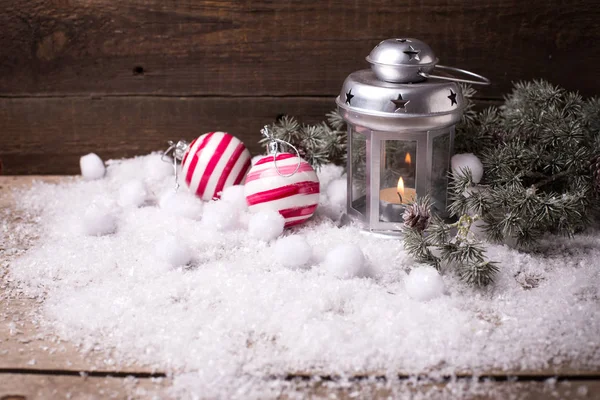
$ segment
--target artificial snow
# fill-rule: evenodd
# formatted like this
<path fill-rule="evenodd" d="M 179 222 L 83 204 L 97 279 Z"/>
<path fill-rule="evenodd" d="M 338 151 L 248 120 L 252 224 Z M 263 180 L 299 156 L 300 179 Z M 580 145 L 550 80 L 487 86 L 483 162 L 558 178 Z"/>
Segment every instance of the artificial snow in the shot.
<path fill-rule="evenodd" d="M 147 192 L 144 183 L 140 180 L 135 179 L 125 183 L 119 190 L 118 204 L 123 207 L 138 207 L 142 205 L 146 200 L 147 196 Z"/>
<path fill-rule="evenodd" d="M 102 236 L 114 233 L 117 227 L 117 220 L 110 208 L 95 204 L 93 204 L 85 209 L 81 223 L 82 223 L 81 227 L 84 234 L 91 236 Z"/>
<path fill-rule="evenodd" d="M 196 220 L 201 219 L 203 210 L 203 204 L 201 200 L 183 188 L 176 191 L 171 188 L 166 191 L 160 198 L 159 203 L 160 208 L 165 211 L 165 214 L 171 214 L 169 215 Z"/>
<path fill-rule="evenodd" d="M 415 300 L 426 301 L 436 298 L 442 295 L 444 291 L 444 283 L 442 278 L 436 269 L 430 266 L 417 266 L 411 270 L 407 278 L 405 278 L 405 287 L 408 295 Z"/>
<path fill-rule="evenodd" d="M 221 200 L 230 204 L 236 209 L 241 212 L 245 211 L 248 207 L 247 201 L 244 192 L 244 185 L 234 185 L 228 187 L 224 189 L 221 195 Z"/>
<path fill-rule="evenodd" d="M 170 157 L 165 157 L 161 154 L 154 153 L 145 157 L 144 164 L 145 175 L 148 179 L 157 180 L 162 179 L 166 177 L 170 177 L 174 180 L 173 173 L 174 175 L 173 162 Z"/>
<path fill-rule="evenodd" d="M 156 248 L 156 254 L 158 258 L 166 262 L 172 267 L 179 267 L 189 264 L 192 259 L 192 251 L 182 239 L 179 239 L 174 236 L 169 235 L 158 242 Z"/>
<path fill-rule="evenodd" d="M 346 243 L 338 245 L 327 253 L 323 265 L 326 271 L 331 275 L 339 278 L 346 279 L 361 277 L 366 274 L 365 264 L 366 262 L 365 257 L 360 247 L 355 244 Z"/>
<path fill-rule="evenodd" d="M 204 207 L 204 211 L 202 220 L 202 224 L 205 228 L 212 229 L 216 231 L 225 231 L 233 229 L 238 225 L 239 215 L 237 208 L 233 205 L 227 202 L 220 200 L 215 200 L 207 203 Z"/>
<path fill-rule="evenodd" d="M 87 180 L 95 180 L 104 177 L 106 170 L 104 163 L 98 155 L 94 153 L 90 153 L 80 158 L 80 168 L 82 176 Z"/>
<path fill-rule="evenodd" d="M 347 189 L 347 180 L 344 178 L 333 180 L 327 187 L 326 194 L 330 204 L 339 207 L 344 208 L 346 207 Z"/>
<path fill-rule="evenodd" d="M 468 371 L 476 375 L 491 370 L 533 370 L 576 362 L 578 368 L 600 369 L 600 232 L 589 232 L 570 239 L 550 236 L 530 253 L 521 253 L 507 246 L 487 245 L 489 259 L 497 261 L 500 269 L 494 284 L 481 290 L 462 283 L 452 269 L 441 271 L 445 294 L 425 303 L 410 296 L 408 279 L 421 268 L 404 251 L 401 241 L 364 235 L 358 226 L 341 224 L 325 211 L 329 205 L 326 198 L 310 221 L 285 231 L 281 237 L 270 243 L 252 236 L 240 221 L 252 216 L 222 200 L 204 204 L 183 186 L 174 194 L 174 175 L 158 178 L 147 169 L 148 156 L 107 162 L 107 175 L 101 180 L 73 179 L 58 185 L 39 183 L 17 195 L 19 212 L 32 217 L 38 224 L 19 223 L 19 227 L 37 240 L 26 253 L 11 261 L 5 278 L 12 288 L 40 299 L 42 327 L 82 347 L 110 353 L 111 366 L 134 362 L 172 373 L 176 397 L 249 398 L 252 391 L 259 398 L 271 397 L 287 382 L 267 378 L 296 372 L 334 376 L 385 375 L 391 378 L 400 373 L 434 377 Z M 92 203 L 109 213 L 116 222 L 114 232 L 105 236 L 87 235 L 75 228 Z M 120 188 L 134 179 L 144 182 L 148 195 L 143 207 L 121 207 L 116 204 Z M 169 237 L 190 249 L 192 260 L 177 268 L 157 254 L 157 247 Z M 306 247 L 278 243 L 292 237 L 302 237 L 311 249 L 307 263 L 295 270 L 282 261 L 282 253 L 306 255 Z M 349 267 L 361 264 L 364 274 L 342 280 L 334 271 L 358 271 Z M 321 183 L 341 178 L 331 167 L 318 171 Z M 24 231 L 4 230 L 4 236 L 25 235 Z M 219 229 L 218 223 L 229 221 L 227 230 Z M 354 250 L 334 250 L 346 244 Z"/>
<path fill-rule="evenodd" d="M 312 248 L 305 238 L 300 235 L 295 234 L 278 239 L 273 246 L 274 260 L 278 265 L 281 265 L 291 269 L 298 269 L 307 267 L 312 255 Z"/>
<path fill-rule="evenodd" d="M 248 231 L 251 237 L 267 242 L 272 240 L 281 235 L 284 229 L 285 219 L 277 210 L 261 210 L 251 215 L 248 224 Z"/>
<path fill-rule="evenodd" d="M 461 154 L 455 154 L 451 159 L 451 168 L 453 173 L 457 175 L 462 175 L 463 171 L 467 169 L 471 171 L 472 181 L 476 184 L 480 182 L 484 172 L 482 163 L 479 158 L 475 155 L 471 153 L 465 153 Z"/>

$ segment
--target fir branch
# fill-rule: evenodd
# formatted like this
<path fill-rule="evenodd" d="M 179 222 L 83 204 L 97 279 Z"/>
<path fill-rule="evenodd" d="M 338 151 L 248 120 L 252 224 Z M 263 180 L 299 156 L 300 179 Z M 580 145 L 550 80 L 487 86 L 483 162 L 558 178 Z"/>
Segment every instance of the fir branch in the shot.
<path fill-rule="evenodd" d="M 495 274 L 499 272 L 498 264 L 496 262 L 488 261 L 484 261 L 480 262 L 463 264 L 459 267 L 458 272 L 461 279 L 467 283 L 476 286 L 487 286 L 493 282 Z"/>
<path fill-rule="evenodd" d="M 462 215 L 456 223 L 448 224 L 436 215 L 431 216 L 428 224 L 424 229 L 422 224 L 411 224 L 410 221 L 415 221 L 414 214 L 430 216 L 431 200 L 429 196 L 418 198 L 415 203 L 407 208 L 404 215 L 403 238 L 405 250 L 418 261 L 432 265 L 439 270 L 445 265 L 456 269 L 460 278 L 467 283 L 484 286 L 492 282 L 498 270 L 496 263 L 487 261 L 483 244 L 477 240 L 471 231 L 472 224 L 478 220 L 478 216 Z"/>
<path fill-rule="evenodd" d="M 467 149 L 480 157 L 484 167 L 483 181 L 476 189 L 470 187 L 469 180 L 459 174 L 451 175 L 449 189 L 449 212 L 455 216 L 477 213 L 487 225 L 485 230 L 488 240 L 502 242 L 515 240 L 518 246 L 528 246 L 535 243 L 546 233 L 571 235 L 590 224 L 592 214 L 600 214 L 600 129 L 600 98 L 584 100 L 578 93 L 570 92 L 544 81 L 518 82 L 511 93 L 506 96 L 504 105 L 498 109 L 490 108 L 479 113 L 473 120 L 463 121 L 457 127 L 457 150 Z"/>
<path fill-rule="evenodd" d="M 314 167 L 317 168 L 324 164 L 330 163 L 341 165 L 345 163 L 346 157 L 346 136 L 345 123 L 342 117 L 335 110 L 327 114 L 327 122 L 323 122 L 315 125 L 304 124 L 300 124 L 296 118 L 289 116 L 284 116 L 274 123 L 269 126 L 272 136 L 276 138 L 292 144 L 293 146 L 297 148 L 301 156 Z M 281 145 L 280 150 L 288 152 L 294 152 L 289 146 Z M 263 137 L 259 143 L 267 147 L 269 139 Z"/>

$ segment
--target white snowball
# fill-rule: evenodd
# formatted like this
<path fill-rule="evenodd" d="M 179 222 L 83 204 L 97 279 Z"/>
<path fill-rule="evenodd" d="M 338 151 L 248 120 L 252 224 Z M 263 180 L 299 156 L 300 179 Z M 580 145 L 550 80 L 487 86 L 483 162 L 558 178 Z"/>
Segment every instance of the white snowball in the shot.
<path fill-rule="evenodd" d="M 243 212 L 239 214 L 238 222 L 238 226 L 240 229 L 247 230 L 249 222 L 251 215 L 249 212 Z"/>
<path fill-rule="evenodd" d="M 482 189 L 478 186 L 470 186 L 472 187 L 468 187 L 464 190 L 463 195 L 466 198 L 468 198 L 475 194 L 479 193 L 481 190 Z"/>
<path fill-rule="evenodd" d="M 346 206 L 347 192 L 347 180 L 344 178 L 333 180 L 327 187 L 326 193 L 328 198 L 331 205 L 344 208 Z"/>
<path fill-rule="evenodd" d="M 233 185 L 235 186 L 230 186 L 224 189 L 221 195 L 221 200 L 225 202 L 229 203 L 239 211 L 245 211 L 248 207 L 245 194 L 244 193 L 244 185 Z"/>
<path fill-rule="evenodd" d="M 366 272 L 365 267 L 366 261 L 363 252 L 357 245 L 351 244 L 341 244 L 332 249 L 326 256 L 324 262 L 324 266 L 327 272 L 334 276 L 344 279 L 348 279 L 356 277 L 360 277 L 364 276 Z"/>
<path fill-rule="evenodd" d="M 284 231 L 285 219 L 278 211 L 272 210 L 263 210 L 251 215 L 248 224 L 248 230 L 251 237 L 265 241 L 269 241 L 275 239 Z"/>
<path fill-rule="evenodd" d="M 183 266 L 189 264 L 192 259 L 192 251 L 186 244 L 172 236 L 168 236 L 160 241 L 156 244 L 155 252 L 156 256 L 165 261 L 174 267 Z"/>
<path fill-rule="evenodd" d="M 108 208 L 104 208 L 96 205 L 91 205 L 86 210 L 83 216 L 82 223 L 82 228 L 85 235 L 92 236 L 101 236 L 110 234 L 115 232 L 116 230 L 117 221 L 115 217 Z"/>
<path fill-rule="evenodd" d="M 405 285 L 408 295 L 415 300 L 426 301 L 433 299 L 442 295 L 444 291 L 444 283 L 441 276 L 436 269 L 430 266 L 419 266 L 412 269 L 410 273 L 405 280 Z"/>
<path fill-rule="evenodd" d="M 483 175 L 483 167 L 482 163 L 477 156 L 471 153 L 466 153 L 462 154 L 457 154 L 452 157 L 451 162 L 451 168 L 453 173 L 457 175 L 461 175 L 461 170 L 466 169 L 470 169 L 474 183 L 479 183 Z"/>
<path fill-rule="evenodd" d="M 219 231 L 225 231 L 233 229 L 238 226 L 239 214 L 235 207 L 229 203 L 219 200 L 208 202 L 205 206 L 202 220 L 202 224 L 206 227 L 215 229 Z"/>
<path fill-rule="evenodd" d="M 344 171 L 344 167 L 331 164 L 324 164 L 316 171 L 320 184 L 320 188 L 322 193 L 326 192 L 326 189 L 331 182 L 342 177 Z"/>
<path fill-rule="evenodd" d="M 170 190 L 161 196 L 159 203 L 160 208 L 164 210 L 169 214 L 191 219 L 198 220 L 202 217 L 203 204 L 201 200 L 192 194 L 183 190 L 176 191 Z"/>
<path fill-rule="evenodd" d="M 104 177 L 106 170 L 104 163 L 100 157 L 94 153 L 90 153 L 80 158 L 80 165 L 81 173 L 85 180 L 95 180 Z"/>
<path fill-rule="evenodd" d="M 162 161 L 162 154 L 151 154 L 145 158 L 144 163 L 144 171 L 147 177 L 154 179 L 159 179 L 164 178 L 170 176 L 174 174 L 172 159 L 169 157 L 165 157 L 165 160 L 169 160 L 170 162 Z"/>
<path fill-rule="evenodd" d="M 289 268 L 294 269 L 305 267 L 309 261 L 312 255 L 312 249 L 304 237 L 298 235 L 288 236 L 277 240 L 273 247 L 275 262 Z"/>
<path fill-rule="evenodd" d="M 119 192 L 118 204 L 123 207 L 138 207 L 142 205 L 146 200 L 147 196 L 147 191 L 145 186 L 143 182 L 139 180 L 131 180 L 120 187 Z"/>

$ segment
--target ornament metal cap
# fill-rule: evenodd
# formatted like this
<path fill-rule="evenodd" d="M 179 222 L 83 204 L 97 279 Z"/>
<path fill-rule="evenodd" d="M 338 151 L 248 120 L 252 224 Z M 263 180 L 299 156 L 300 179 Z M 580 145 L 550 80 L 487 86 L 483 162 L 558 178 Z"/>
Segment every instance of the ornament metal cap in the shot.
<path fill-rule="evenodd" d="M 173 156 L 173 164 L 175 179 L 175 191 L 177 191 L 180 186 L 178 180 L 178 176 L 177 161 L 182 161 L 185 154 L 189 148 L 189 143 L 184 140 L 179 140 L 178 142 L 168 141 L 169 147 L 162 153 L 161 160 L 164 162 L 171 163 L 171 161 L 167 158 L 169 153 L 172 152 Z"/>
<path fill-rule="evenodd" d="M 276 170 L 279 176 L 284 177 L 290 177 L 294 175 L 299 170 L 302 161 L 300 155 L 299 150 L 295 146 L 288 142 L 274 137 L 269 131 L 269 129 L 266 124 L 260 132 L 264 136 L 269 140 L 268 144 L 269 150 L 269 154 L 273 156 L 274 164 Z M 295 170 L 290 174 L 282 174 L 277 164 L 277 157 L 279 153 L 279 144 L 282 144 L 288 146 L 294 150 L 298 159 L 298 161 Z"/>

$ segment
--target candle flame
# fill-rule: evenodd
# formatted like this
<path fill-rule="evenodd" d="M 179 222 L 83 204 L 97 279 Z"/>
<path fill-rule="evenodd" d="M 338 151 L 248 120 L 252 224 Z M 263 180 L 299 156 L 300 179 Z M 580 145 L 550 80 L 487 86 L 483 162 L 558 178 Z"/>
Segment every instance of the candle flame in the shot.
<path fill-rule="evenodd" d="M 408 153 L 406 153 L 405 160 L 404 160 L 406 164 L 408 164 L 410 166 L 412 161 L 411 158 L 410 154 Z"/>
<path fill-rule="evenodd" d="M 404 192 L 405 192 L 403 179 L 401 176 L 398 181 L 397 190 L 398 194 L 399 194 L 402 196 L 404 196 Z"/>

